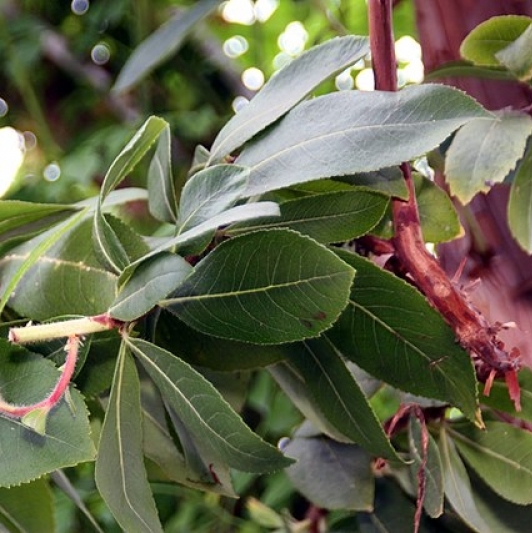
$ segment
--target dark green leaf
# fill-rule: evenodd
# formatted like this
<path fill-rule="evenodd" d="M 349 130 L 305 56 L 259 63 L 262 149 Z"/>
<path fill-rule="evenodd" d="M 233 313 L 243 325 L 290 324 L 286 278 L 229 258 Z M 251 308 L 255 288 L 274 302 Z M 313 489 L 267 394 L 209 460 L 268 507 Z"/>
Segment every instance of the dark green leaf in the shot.
<path fill-rule="evenodd" d="M 196 173 L 189 179 L 182 190 L 177 224 L 180 234 L 210 220 L 215 216 L 227 211 L 229 208 L 233 207 L 242 196 L 248 185 L 249 169 L 235 165 L 216 165 Z"/>
<path fill-rule="evenodd" d="M 146 475 L 142 452 L 142 435 L 139 380 L 134 362 L 125 345 L 122 345 L 117 362 L 107 410 L 101 434 L 95 472 L 96 484 L 100 493 L 119 524 L 126 531 L 151 533 L 163 531 L 158 518 L 156 508 Z"/>
<path fill-rule="evenodd" d="M 260 473 L 275 470 L 289 465 L 290 461 L 251 431 L 225 401 L 214 387 L 189 365 L 161 348 L 141 340 L 127 337 L 126 341 L 158 387 L 164 399 L 179 416 L 185 426 L 195 440 L 208 448 L 211 454 L 222 459 L 230 466 L 240 470 Z"/>
<path fill-rule="evenodd" d="M 409 442 L 410 456 L 413 462 L 410 468 L 414 479 L 417 479 L 418 473 L 422 468 L 422 475 L 425 480 L 425 490 L 423 506 L 429 516 L 436 518 L 443 514 L 444 506 L 444 490 L 443 469 L 439 451 L 436 443 L 426 428 L 428 441 L 426 453 L 423 449 L 422 427 L 417 417 L 411 416 L 409 422 Z M 422 465 L 426 458 L 426 464 Z"/>
<path fill-rule="evenodd" d="M 409 86 L 397 93 L 385 92 L 343 91 L 319 97 L 299 105 L 263 136 L 244 150 L 236 163 L 251 167 L 250 182 L 247 195 L 254 195 L 315 179 L 372 171 L 398 164 L 422 155 L 439 145 L 448 135 L 471 119 L 491 116 L 480 105 L 460 91 L 448 87 L 435 85 Z"/>
<path fill-rule="evenodd" d="M 494 422 L 486 421 L 486 431 L 480 430 L 469 424 L 456 425 L 448 431 L 453 437 L 460 454 L 494 491 L 507 500 L 522 505 L 532 504 L 532 457 L 530 453 L 532 446 L 532 434 L 528 431 L 500 422 Z"/>
<path fill-rule="evenodd" d="M 55 227 L 43 234 L 14 249 L 0 260 L 0 287 L 7 287 L 15 275 L 26 261 L 34 261 L 33 265 L 20 282 L 10 300 L 10 306 L 19 314 L 35 320 L 46 320 L 54 316 L 75 314 L 89 316 L 105 312 L 115 297 L 116 276 L 103 269 L 95 257 L 91 240 L 91 220 L 85 220 L 60 236 L 60 240 L 45 251 L 35 254 L 36 250 L 46 249 L 49 241 L 55 239 Z"/>
<path fill-rule="evenodd" d="M 314 47 L 289 63 L 270 80 L 245 108 L 233 117 L 220 132 L 214 142 L 211 151 L 211 161 L 217 161 L 232 152 L 283 115 L 300 101 L 321 82 L 348 67 L 368 53 L 368 38 L 349 36 L 330 40 L 319 46 Z"/>
<path fill-rule="evenodd" d="M 486 118 L 473 120 L 462 127 L 456 134 L 447 152 L 445 162 L 445 175 L 450 186 L 451 194 L 457 197 L 463 203 L 468 203 L 477 192 L 488 192 L 493 184 L 500 183 L 515 166 L 517 162 L 523 155 L 527 139 L 532 132 L 532 118 L 526 114 L 513 111 L 505 111 L 488 120 Z"/>
<path fill-rule="evenodd" d="M 186 278 L 192 270 L 191 265 L 178 255 L 164 252 L 141 263 L 123 287 L 109 309 L 109 314 L 114 318 L 125 321 L 132 321 L 149 312 L 158 302 L 176 289 Z"/>
<path fill-rule="evenodd" d="M 354 270 L 336 257 L 334 253 L 308 238 L 288 230 L 267 230 L 244 235 L 224 242 L 198 264 L 193 274 L 178 289 L 173 298 L 160 302 L 186 323 L 204 333 L 219 337 L 262 344 L 273 344 L 295 341 L 317 336 L 332 324 L 346 305 L 350 287 L 354 277 Z"/>
<path fill-rule="evenodd" d="M 445 78 L 456 77 L 474 77 L 484 79 L 514 80 L 516 78 L 505 69 L 501 67 L 492 67 L 475 65 L 468 61 L 453 61 L 444 64 L 432 70 L 425 75 L 425 81 L 433 81 Z"/>
<path fill-rule="evenodd" d="M 402 390 L 415 394 L 448 402 L 460 408 L 470 420 L 474 420 L 477 407 L 475 374 L 468 354 L 457 345 L 454 334 L 441 317 L 411 285 L 381 269 L 369 261 L 347 251 L 336 250 L 337 254 L 357 271 L 356 282 L 353 286 L 349 305 L 332 330 L 327 334 L 342 352 L 370 374 Z"/>
<path fill-rule="evenodd" d="M 17 238 L 32 236 L 63 220 L 77 210 L 75 206 L 55 204 L 43 204 L 13 200 L 4 200 L 0 202 L 0 245 Z"/>
<path fill-rule="evenodd" d="M 532 48 L 532 25 L 529 25 L 523 33 L 513 42 L 495 54 L 497 60 L 515 75 L 521 81 L 529 81 L 532 76 L 532 63 L 530 51 Z"/>
<path fill-rule="evenodd" d="M 46 480 L 41 479 L 33 482 L 10 488 L 0 488 L 0 530 L 19 533 L 56 533 L 52 493 Z M 3 524 L 7 529 L 2 528 Z"/>
<path fill-rule="evenodd" d="M 245 370 L 265 367 L 283 360 L 287 353 L 287 348 L 282 345 L 259 345 L 222 339 L 203 334 L 191 328 L 170 313 L 163 313 L 157 324 L 156 341 L 157 345 L 173 353 L 193 366 L 199 366 L 215 370 L 228 372 Z M 178 345 L 174 342 L 176 338 L 180 339 Z"/>
<path fill-rule="evenodd" d="M 462 57 L 478 65 L 493 66 L 501 65 L 496 56 L 497 52 L 505 48 L 515 41 L 529 26 L 532 21 L 529 17 L 517 15 L 506 15 L 493 17 L 476 26 L 468 35 L 461 44 L 460 51 Z"/>
<path fill-rule="evenodd" d="M 508 389 L 505 382 L 498 380 L 493 383 L 489 396 L 480 395 L 480 402 L 497 410 L 511 414 L 515 419 L 523 419 L 532 423 L 532 370 L 525 367 L 519 371 L 518 378 L 521 394 L 521 410 L 516 412 L 514 403 L 509 396 Z"/>
<path fill-rule="evenodd" d="M 490 531 L 478 509 L 473 496 L 471 483 L 464 464 L 457 452 L 453 441 L 443 425 L 439 437 L 439 446 L 442 463 L 444 482 L 445 497 L 453 509 L 470 528 L 479 533 L 484 533 Z"/>
<path fill-rule="evenodd" d="M 87 411 L 81 396 L 75 389 L 71 389 L 71 398 L 74 408 L 74 414 L 63 399 L 48 417 L 45 435 L 40 435 L 30 430 L 22 424 L 20 420 L 13 418 L 0 417 L 0 487 L 8 487 L 30 481 L 59 468 L 73 466 L 81 462 L 94 460 L 95 451 L 91 439 Z M 39 401 L 47 396 L 60 376 L 55 365 L 21 347 L 12 345 L 0 338 L 0 390 L 4 399 L 9 402 L 24 405 Z"/>
<path fill-rule="evenodd" d="M 510 195 L 508 205 L 508 221 L 511 232 L 521 247 L 528 253 L 532 253 L 532 146 L 529 141 L 529 145 L 525 152 L 524 157 L 517 169 L 510 191 Z"/>
<path fill-rule="evenodd" d="M 287 359 L 304 381 L 323 413 L 334 427 L 353 442 L 362 446 L 369 453 L 396 463 L 402 462 L 391 445 L 385 434 L 381 425 L 360 388 L 331 343 L 326 338 L 320 338 L 306 341 L 299 345 L 294 345 Z"/>
<path fill-rule="evenodd" d="M 397 167 L 389 167 L 374 171 L 344 176 L 338 176 L 333 179 L 344 183 L 348 183 L 354 186 L 365 187 L 388 196 L 392 196 L 404 199 L 408 199 L 408 193 L 401 170 Z"/>
<path fill-rule="evenodd" d="M 122 69 L 112 89 L 115 92 L 124 92 L 135 85 L 166 59 L 177 51 L 187 37 L 194 26 L 206 16 L 219 4 L 219 0 L 201 0 L 194 5 L 185 12 L 180 11 L 165 24 L 158 29 L 137 47 Z"/>
<path fill-rule="evenodd" d="M 121 241 L 103 214 L 103 205 L 106 198 L 137 164 L 167 126 L 166 122 L 161 118 L 153 116 L 147 120 L 135 134 L 112 163 L 105 177 L 101 188 L 94 218 L 93 237 L 95 247 L 99 255 L 108 267 L 117 273 L 121 271 L 131 262 Z"/>
<path fill-rule="evenodd" d="M 356 445 L 337 442 L 323 435 L 312 435 L 307 436 L 298 430 L 293 439 L 283 447 L 283 451 L 298 461 L 287 470 L 288 476 L 296 489 L 317 506 L 327 509 L 348 509 L 358 511 L 371 511 L 373 507 L 374 489 L 374 479 L 371 467 L 371 460 L 367 452 L 362 448 Z"/>
<path fill-rule="evenodd" d="M 147 185 L 149 193 L 148 197 L 150 213 L 157 219 L 164 222 L 175 224 L 177 220 L 177 212 L 178 212 L 171 158 L 171 134 L 169 125 L 167 124 L 162 131 L 157 142 L 157 146 L 149 167 Z"/>
<path fill-rule="evenodd" d="M 255 229 L 282 228 L 292 229 L 310 237 L 321 243 L 342 242 L 358 237 L 367 233 L 381 220 L 389 201 L 385 196 L 365 190 L 353 190 L 314 195 L 284 202 L 280 207 L 282 216 L 255 220 L 252 225 L 240 224 L 229 229 L 228 234 L 235 234 L 251 231 Z"/>

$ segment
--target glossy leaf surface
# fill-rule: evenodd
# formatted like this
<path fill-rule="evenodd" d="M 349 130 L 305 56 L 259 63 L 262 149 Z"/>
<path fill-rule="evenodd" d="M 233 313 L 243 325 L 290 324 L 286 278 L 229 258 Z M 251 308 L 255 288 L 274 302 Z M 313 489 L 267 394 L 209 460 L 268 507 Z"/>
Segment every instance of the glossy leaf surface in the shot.
<path fill-rule="evenodd" d="M 327 249 L 310 239 L 288 230 L 269 230 L 244 235 L 224 242 L 198 264 L 194 272 L 170 299 L 164 301 L 160 304 L 177 315 L 183 321 L 201 332 L 219 337 L 262 344 L 270 344 L 294 341 L 316 336 L 331 325 L 345 306 L 355 271 Z"/>

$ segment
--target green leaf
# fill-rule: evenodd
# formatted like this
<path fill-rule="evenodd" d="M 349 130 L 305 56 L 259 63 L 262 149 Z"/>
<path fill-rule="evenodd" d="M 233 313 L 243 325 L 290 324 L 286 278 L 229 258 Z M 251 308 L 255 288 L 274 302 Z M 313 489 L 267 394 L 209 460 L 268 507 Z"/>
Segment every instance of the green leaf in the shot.
<path fill-rule="evenodd" d="M 414 172 L 413 177 L 422 232 L 425 242 L 437 243 L 449 241 L 462 235 L 463 231 L 458 214 L 448 194 L 431 180 Z M 392 238 L 394 232 L 391 206 L 389 206 L 384 217 L 371 233 L 386 238 Z"/>
<path fill-rule="evenodd" d="M 368 40 L 364 37 L 347 36 L 330 40 L 323 44 L 314 47 L 292 61 L 272 77 L 248 105 L 231 119 L 219 133 L 211 148 L 211 161 L 219 160 L 236 149 L 278 119 L 299 102 L 324 80 L 340 72 L 360 59 L 369 52 Z"/>
<path fill-rule="evenodd" d="M 473 495 L 477 507 L 484 521 L 488 525 L 486 531 L 501 533 L 521 533 L 529 530 L 532 519 L 532 506 L 519 506 L 511 503 L 499 497 L 484 484 L 482 480 L 477 477 L 474 472 L 471 472 L 471 477 L 473 489 Z"/>
<path fill-rule="evenodd" d="M 502 182 L 523 155 L 527 139 L 532 132 L 532 118 L 526 114 L 513 111 L 507 111 L 499 114 L 490 119 L 478 119 L 470 121 L 457 132 L 447 152 L 445 162 L 445 173 L 452 195 L 456 196 L 463 203 L 468 203 L 477 192 L 488 192 L 493 184 Z"/>
<path fill-rule="evenodd" d="M 164 476 L 171 480 L 196 489 L 219 493 L 231 497 L 236 497 L 229 475 L 229 470 L 224 478 L 225 473 L 217 458 L 212 467 L 215 471 L 220 483 L 215 483 L 211 475 L 206 479 L 202 480 L 187 466 L 185 458 L 177 448 L 168 426 L 166 412 L 158 394 L 151 394 L 147 401 L 145 393 L 147 384 L 144 384 L 142 398 L 144 407 L 143 412 L 143 425 L 144 433 L 143 446 L 145 455 L 160 467 Z"/>
<path fill-rule="evenodd" d="M 471 466 L 497 494 L 511 502 L 523 505 L 528 505 L 532 503 L 532 457 L 530 453 L 532 446 L 532 434 L 528 431 L 518 428 L 506 423 L 486 421 L 486 431 L 482 431 L 469 424 L 454 425 L 449 431 L 453 438 L 460 453 Z"/>
<path fill-rule="evenodd" d="M 349 252 L 337 249 L 336 253 L 357 271 L 357 277 L 352 289 L 349 305 L 333 328 L 327 335 L 344 354 L 369 373 L 387 383 L 402 390 L 418 395 L 448 402 L 460 408 L 470 420 L 474 420 L 477 407 L 475 375 L 469 355 L 457 345 L 454 334 L 441 317 L 412 286 L 395 276 L 381 269 L 369 261 Z"/>
<path fill-rule="evenodd" d="M 528 16 L 512 15 L 493 17 L 481 23 L 473 29 L 462 43 L 460 48 L 460 52 L 463 58 L 479 65 L 492 66 L 499 66 L 500 64 L 496 56 L 497 53 L 511 44 L 528 28 L 532 21 Z"/>
<path fill-rule="evenodd" d="M 374 492 L 374 479 L 371 467 L 371 460 L 367 452 L 358 445 L 337 442 L 314 431 L 309 431 L 309 426 L 306 422 L 295 434 L 293 439 L 283 447 L 283 451 L 296 459 L 296 463 L 287 469 L 287 474 L 294 487 L 315 505 L 325 509 L 348 509 L 356 511 L 369 511 L 373 510 Z"/>
<path fill-rule="evenodd" d="M 4 200 L 0 202 L 0 246 L 15 239 L 34 235 L 61 221 L 66 217 L 78 210 L 75 206 L 55 204 L 46 204 L 20 201 L 16 200 Z"/>
<path fill-rule="evenodd" d="M 233 207 L 242 196 L 248 185 L 249 169 L 235 165 L 217 165 L 195 173 L 188 181 L 182 189 L 177 225 L 180 233 L 183 233 L 206 222 Z"/>
<path fill-rule="evenodd" d="M 208 335 L 260 344 L 273 344 L 296 341 L 316 336 L 332 325 L 345 306 L 355 271 L 329 250 L 314 241 L 289 230 L 269 230 L 244 235 L 224 242 L 198 264 L 193 274 L 179 287 L 174 296 L 160 303 L 190 326 Z"/>
<path fill-rule="evenodd" d="M 246 193 L 250 196 L 316 179 L 372 171 L 399 164 L 404 161 L 419 157 L 437 146 L 455 130 L 473 118 L 491 117 L 489 113 L 467 95 L 453 88 L 435 85 L 408 86 L 398 93 L 386 92 L 343 91 L 322 96 L 300 104 L 295 108 L 274 127 L 244 149 L 237 163 L 251 168 L 249 189 Z"/>
<path fill-rule="evenodd" d="M 518 373 L 518 378 L 521 394 L 521 410 L 516 412 L 514 402 L 510 399 L 505 381 L 494 381 L 489 396 L 480 395 L 480 402 L 494 409 L 508 413 L 515 419 L 522 419 L 532 423 L 532 370 L 524 366 Z"/>
<path fill-rule="evenodd" d="M 14 277 L 29 263 L 33 264 L 19 283 L 8 304 L 19 314 L 40 321 L 61 315 L 76 315 L 91 316 L 105 312 L 115 297 L 116 276 L 102 268 L 95 256 L 91 240 L 91 220 L 86 220 L 71 227 L 57 229 L 53 228 L 43 234 L 12 250 L 0 260 L 0 287 L 5 287 L 7 292 L 13 283 Z"/>
<path fill-rule="evenodd" d="M 171 313 L 164 312 L 158 320 L 156 334 L 156 344 L 161 347 L 173 353 L 193 366 L 197 366 L 225 372 L 240 371 L 265 367 L 283 360 L 286 356 L 287 350 L 284 345 L 258 345 L 217 338 L 203 334 L 188 326 Z M 179 338 L 179 345 L 174 341 Z"/>
<path fill-rule="evenodd" d="M 521 247 L 528 253 L 532 253 L 532 144 L 529 143 L 522 161 L 518 166 L 510 191 L 508 206 L 508 221 L 511 232 Z"/>
<path fill-rule="evenodd" d="M 307 340 L 299 345 L 294 345 L 287 359 L 304 381 L 323 413 L 334 427 L 353 442 L 359 444 L 374 456 L 382 457 L 396 463 L 402 463 L 386 436 L 382 427 L 363 393 L 332 344 L 325 338 Z"/>
<path fill-rule="evenodd" d="M 95 472 L 96 485 L 100 493 L 119 524 L 126 531 L 153 533 L 163 531 L 157 515 L 157 511 L 145 472 L 142 450 L 142 435 L 139 380 L 133 359 L 129 353 L 125 343 L 123 343 L 118 357 L 108 406 L 101 433 Z"/>
<path fill-rule="evenodd" d="M 211 454 L 221 459 L 233 468 L 244 471 L 263 473 L 288 466 L 291 462 L 270 445 L 266 443 L 250 430 L 210 383 L 191 367 L 168 352 L 148 342 L 127 337 L 126 342 L 140 361 L 159 389 L 165 401 L 174 409 L 193 438 L 209 449 Z"/>
<path fill-rule="evenodd" d="M 44 254 L 49 253 L 51 248 L 75 227 L 76 227 L 85 214 L 83 211 L 68 219 L 57 227 L 50 230 L 40 237 L 31 240 L 26 244 L 13 250 L 7 255 L 0 259 L 0 287 L 4 288 L 0 302 L 0 313 L 3 311 L 10 297 L 12 298 L 15 289 L 26 274 L 41 261 Z M 30 276 L 26 276 L 25 283 L 27 283 Z M 21 255 L 18 252 L 24 250 L 25 254 Z M 35 285 L 31 289 L 35 291 Z M 32 246 L 27 245 L 32 242 Z"/>
<path fill-rule="evenodd" d="M 176 224 L 178 211 L 176 199 L 176 194 L 172 170 L 171 153 L 171 134 L 169 125 L 167 123 L 159 136 L 156 149 L 151 161 L 148 173 L 147 185 L 149 193 L 148 197 L 150 213 L 159 221 Z"/>
<path fill-rule="evenodd" d="M 377 192 L 382 193 L 386 195 L 404 199 L 408 199 L 408 191 L 401 170 L 397 167 L 389 167 L 370 172 L 358 173 L 353 175 L 341 176 L 335 177 L 335 181 L 339 181 L 343 183 L 348 183 L 354 186 L 365 187 Z"/>
<path fill-rule="evenodd" d="M 444 492 L 443 469 L 439 451 L 436 443 L 426 428 L 428 441 L 426 455 L 426 464 L 423 466 L 425 454 L 423 447 L 422 429 L 421 424 L 416 417 L 411 416 L 409 420 L 409 444 L 410 456 L 413 462 L 410 466 L 413 478 L 417 479 L 418 472 L 422 467 L 425 480 L 425 494 L 423 504 L 424 509 L 430 517 L 436 518 L 442 515 L 444 510 Z"/>
<path fill-rule="evenodd" d="M 151 146 L 157 139 L 167 125 L 166 121 L 158 117 L 153 116 L 148 119 L 135 134 L 112 163 L 105 177 L 101 188 L 94 218 L 93 235 L 94 245 L 99 255 L 109 268 L 117 273 L 121 272 L 131 261 L 118 236 L 103 214 L 103 204 L 107 196 L 120 183 L 142 158 Z"/>
<path fill-rule="evenodd" d="M 147 313 L 160 301 L 176 289 L 186 278 L 192 270 L 191 265 L 178 255 L 164 252 L 141 263 L 123 287 L 109 309 L 109 314 L 114 318 L 124 321 L 132 321 Z"/>
<path fill-rule="evenodd" d="M 72 401 L 75 408 L 74 416 L 64 399 L 49 414 L 45 435 L 40 435 L 24 426 L 20 420 L 13 418 L 0 417 L 0 487 L 8 487 L 33 480 L 45 474 L 63 467 L 73 466 L 81 462 L 90 461 L 94 458 L 95 452 L 91 439 L 87 411 L 81 396 L 76 390 L 71 390 Z M 0 338 L 0 390 L 4 399 L 9 402 L 23 405 L 40 401 L 49 394 L 59 377 L 59 373 L 55 365 L 21 347 L 10 344 Z"/>
<path fill-rule="evenodd" d="M 442 424 L 439 437 L 439 447 L 443 471 L 445 496 L 451 507 L 469 527 L 478 533 L 484 533 L 490 531 L 477 507 L 472 491 L 471 483 L 465 467 L 455 447 L 453 440 L 448 433 Z"/>
<path fill-rule="evenodd" d="M 46 480 L 41 479 L 24 485 L 8 488 L 0 488 L 0 527 L 3 531 L 12 531 L 18 533 L 56 533 L 52 493 Z M 1 526 L 7 526 L 5 530 Z"/>
<path fill-rule="evenodd" d="M 500 63 L 513 73 L 519 80 L 524 82 L 529 81 L 532 77 L 532 61 L 530 51 L 532 48 L 532 23 L 516 40 L 495 54 Z"/>
<path fill-rule="evenodd" d="M 133 87 L 159 65 L 176 52 L 188 36 L 191 30 L 219 4 L 219 0 L 201 0 L 185 11 L 181 10 L 165 24 L 154 32 L 136 48 L 122 69 L 112 89 L 113 92 L 123 92 Z"/>
<path fill-rule="evenodd" d="M 484 79 L 514 80 L 516 78 L 504 68 L 497 66 L 483 66 L 475 65 L 468 61 L 452 61 L 444 64 L 425 74 L 425 81 L 433 81 L 445 78 L 454 77 L 472 77 Z"/>
<path fill-rule="evenodd" d="M 288 228 L 310 237 L 321 243 L 344 242 L 368 233 L 378 223 L 384 214 L 389 201 L 385 196 L 370 191 L 358 190 L 333 192 L 325 194 L 318 194 L 285 202 L 280 206 L 281 216 L 255 220 L 253 225 L 239 224 L 230 228 L 227 233 L 233 235 L 258 229 L 279 228 Z"/>

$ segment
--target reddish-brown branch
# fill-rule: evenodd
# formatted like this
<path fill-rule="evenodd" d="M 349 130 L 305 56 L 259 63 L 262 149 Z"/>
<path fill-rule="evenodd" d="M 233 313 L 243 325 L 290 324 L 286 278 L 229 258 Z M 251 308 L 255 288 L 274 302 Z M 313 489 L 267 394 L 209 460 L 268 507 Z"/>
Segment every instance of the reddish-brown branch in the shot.
<path fill-rule="evenodd" d="M 419 215 L 411 173 L 410 165 L 404 162 L 401 167 L 409 193 L 408 200 L 394 199 L 392 203 L 395 255 L 416 285 L 425 295 L 433 307 L 437 309 L 453 329 L 459 342 L 471 355 L 477 364 L 477 371 L 481 380 L 485 380 L 494 372 L 500 376 L 504 376 L 511 387 L 512 398 L 517 407 L 519 403 L 518 390 L 515 386 L 515 374 L 521 364 L 514 353 L 506 351 L 504 345 L 497 337 L 497 328 L 492 327 L 480 313 L 470 305 L 464 296 L 448 277 L 435 258 L 427 251 L 421 230 Z M 397 91 L 396 67 L 392 19 L 392 0 L 369 0 L 368 5 L 369 15 L 370 41 L 376 90 Z"/>

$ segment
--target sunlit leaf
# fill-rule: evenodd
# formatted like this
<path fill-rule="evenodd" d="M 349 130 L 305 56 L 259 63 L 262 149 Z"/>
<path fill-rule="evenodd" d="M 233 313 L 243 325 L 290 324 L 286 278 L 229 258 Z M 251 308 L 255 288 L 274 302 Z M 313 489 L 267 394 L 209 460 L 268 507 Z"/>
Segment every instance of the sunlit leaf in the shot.
<path fill-rule="evenodd" d="M 489 113 L 467 95 L 453 88 L 435 85 L 408 86 L 398 93 L 386 92 L 343 91 L 322 96 L 300 104 L 264 135 L 244 149 L 237 163 L 251 168 L 250 183 L 247 194 L 254 195 L 315 179 L 372 171 L 398 164 L 417 157 L 436 147 L 455 130 L 473 118 L 491 117 Z"/>
<path fill-rule="evenodd" d="M 462 203 L 468 203 L 477 192 L 488 192 L 493 184 L 500 183 L 515 166 L 517 162 L 523 155 L 527 139 L 532 132 L 532 118 L 524 113 L 512 112 L 507 111 L 494 116 L 488 120 L 484 118 L 470 121 L 457 132 L 447 152 L 445 162 L 445 173 L 452 195 L 456 196 Z"/>
<path fill-rule="evenodd" d="M 292 229 L 310 237 L 321 243 L 327 243 L 347 241 L 368 233 L 381 219 L 389 202 L 385 196 L 368 191 L 358 190 L 333 192 L 326 194 L 319 194 L 288 201 L 280 205 L 281 216 L 255 220 L 252 224 L 239 224 L 230 228 L 228 233 L 233 235 L 258 229 L 279 228 L 287 228 Z"/>
<path fill-rule="evenodd" d="M 177 315 L 183 321 L 199 331 L 219 337 L 262 344 L 271 344 L 294 341 L 316 336 L 332 324 L 346 305 L 350 286 L 354 276 L 354 270 L 339 259 L 332 252 L 310 239 L 288 230 L 269 230 L 247 234 L 224 242 L 198 264 L 194 272 L 177 290 L 173 297 L 163 301 L 161 305 Z"/>
<path fill-rule="evenodd" d="M 336 250 L 337 254 L 357 271 L 356 281 L 353 286 L 348 307 L 335 325 L 327 335 L 340 350 L 355 363 L 374 376 L 402 390 L 415 394 L 448 402 L 459 407 L 472 421 L 475 417 L 476 407 L 476 382 L 471 361 L 467 353 L 457 345 L 454 334 L 438 313 L 429 305 L 425 298 L 410 285 L 359 256 L 342 250 Z"/>
<path fill-rule="evenodd" d="M 101 434 L 95 472 L 96 484 L 100 493 L 119 524 L 126 531 L 151 533 L 163 531 L 159 521 L 153 497 L 149 486 L 143 461 L 139 378 L 133 360 L 126 347 L 122 345 L 117 362 L 107 410 Z"/>
<path fill-rule="evenodd" d="M 76 390 L 72 388 L 71 397 L 75 410 L 75 416 L 65 401 L 61 400 L 56 408 L 51 411 L 48 417 L 45 435 L 39 435 L 22 424 L 20 420 L 14 418 L 0 417 L 0 487 L 8 487 L 33 480 L 59 468 L 71 466 L 94 459 L 95 450 L 91 440 L 87 412 L 82 397 Z M 0 338 L 0 390 L 4 399 L 9 402 L 21 404 L 30 404 L 41 400 L 47 396 L 60 376 L 57 368 L 47 360 L 20 347 L 12 345 Z"/>
<path fill-rule="evenodd" d="M 496 56 L 497 53 L 511 44 L 530 26 L 532 19 L 526 16 L 514 15 L 501 16 L 493 17 L 476 26 L 468 35 L 461 44 L 460 51 L 462 57 L 476 64 L 490 66 L 499 66 L 500 64 Z"/>
<path fill-rule="evenodd" d="M 494 422 L 486 421 L 486 431 L 480 430 L 469 424 L 456 425 L 448 431 L 452 436 L 461 455 L 495 492 L 509 501 L 522 505 L 528 505 L 532 503 L 532 457 L 530 453 L 532 446 L 532 435 L 529 431 L 501 422 Z"/>
<path fill-rule="evenodd" d="M 177 51 L 195 25 L 211 12 L 220 2 L 219 0 L 200 0 L 185 12 L 180 11 L 165 24 L 154 32 L 137 47 L 122 69 L 112 89 L 115 92 L 124 92 L 135 85 L 166 59 Z"/>
<path fill-rule="evenodd" d="M 371 467 L 371 460 L 366 450 L 356 445 L 337 442 L 317 432 L 308 431 L 308 425 L 304 424 L 295 434 L 293 438 L 283 447 L 283 451 L 298 461 L 287 470 L 287 475 L 296 489 L 317 506 L 328 509 L 349 509 L 359 511 L 369 511 L 373 509 L 374 493 L 374 479 Z"/>
<path fill-rule="evenodd" d="M 526 29 L 516 40 L 495 54 L 496 58 L 521 81 L 529 81 L 532 76 L 532 63 L 530 51 L 532 48 L 532 24 L 526 28 Z M 531 24 L 532 19 L 530 19 Z"/>
<path fill-rule="evenodd" d="M 222 459 L 231 467 L 245 471 L 262 473 L 287 466 L 292 462 L 250 430 L 210 383 L 189 365 L 170 353 L 148 342 L 128 337 L 126 342 L 158 387 L 164 399 L 175 411 L 193 438 L 209 449 L 211 454 Z"/>
<path fill-rule="evenodd" d="M 364 37 L 347 36 L 330 40 L 323 44 L 314 47 L 289 63 L 273 77 L 268 82 L 246 107 L 233 117 L 219 133 L 211 149 L 211 161 L 216 161 L 232 152 L 283 115 L 300 101 L 321 82 L 353 64 L 368 52 L 368 40 Z"/>
<path fill-rule="evenodd" d="M 436 81 L 444 78 L 457 77 L 471 77 L 489 79 L 512 80 L 516 78 L 505 69 L 499 66 L 484 66 L 476 65 L 468 61 L 459 60 L 445 63 L 425 74 L 425 81 Z"/>

